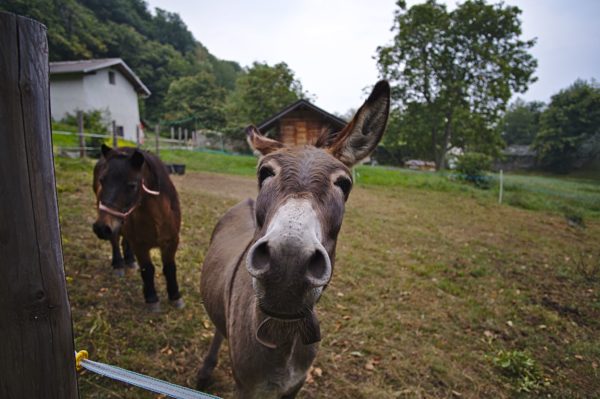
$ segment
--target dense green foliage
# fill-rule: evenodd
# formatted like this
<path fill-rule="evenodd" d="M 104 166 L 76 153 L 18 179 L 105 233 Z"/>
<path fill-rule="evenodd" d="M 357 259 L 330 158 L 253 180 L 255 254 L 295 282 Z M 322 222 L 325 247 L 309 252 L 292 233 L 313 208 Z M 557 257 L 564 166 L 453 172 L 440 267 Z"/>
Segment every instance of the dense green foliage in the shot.
<path fill-rule="evenodd" d="M 179 111 L 167 108 L 164 99 L 172 82 L 182 77 L 195 76 L 201 72 L 211 75 L 217 86 L 224 90 L 232 90 L 235 86 L 235 81 L 241 69 L 236 62 L 218 60 L 200 43 L 196 41 L 178 14 L 159 9 L 153 14 L 148 10 L 146 2 L 142 0 L 115 0 L 111 1 L 97 0 L 8 0 L 0 4 L 0 10 L 6 10 L 38 20 L 48 26 L 50 61 L 96 58 L 120 57 L 130 66 L 151 91 L 152 95 L 145 101 L 143 109 L 145 118 L 155 120 L 162 118 L 163 114 Z"/>
<path fill-rule="evenodd" d="M 600 155 L 600 87 L 595 81 L 589 82 L 578 80 L 574 84 L 554 95 L 547 108 L 541 116 L 539 133 L 536 138 L 535 144 L 542 167 L 555 172 L 567 172 L 582 166 Z"/>
<path fill-rule="evenodd" d="M 434 160 L 438 169 L 444 167 L 447 153 L 454 147 L 493 154 L 499 149 L 502 143 L 495 125 L 512 93 L 525 91 L 529 83 L 534 81 L 533 75 L 537 62 L 527 51 L 535 44 L 534 40 L 524 41 L 520 39 L 521 27 L 519 8 L 502 4 L 488 5 L 484 0 L 470 0 L 460 4 L 452 11 L 448 11 L 446 6 L 433 0 L 407 8 L 404 0 L 399 0 L 392 30 L 396 33 L 392 45 L 378 48 L 377 62 L 381 75 L 393 83 L 392 94 L 399 112 L 407 115 L 400 117 L 415 123 L 409 128 L 389 133 L 402 137 L 396 142 L 420 142 L 416 145 L 417 154 L 426 151 L 427 159 Z"/>
<path fill-rule="evenodd" d="M 264 63 L 254 62 L 252 66 L 244 70 L 237 80 L 235 89 L 228 98 L 227 107 L 228 114 L 232 116 L 229 121 L 229 129 L 233 134 L 241 131 L 241 127 L 250 123 L 258 124 L 264 121 L 269 117 L 278 112 L 284 107 L 297 100 L 305 95 L 300 82 L 295 76 L 293 71 L 283 62 L 270 66 Z"/>
<path fill-rule="evenodd" d="M 544 107 L 544 103 L 538 101 L 526 102 L 518 97 L 514 102 L 510 104 L 499 125 L 502 137 L 507 145 L 528 145 L 532 144 L 539 130 L 540 117 Z"/>
<path fill-rule="evenodd" d="M 490 170 L 492 158 L 486 154 L 475 152 L 468 152 L 458 157 L 456 169 L 459 174 L 459 179 L 468 182 L 472 183 L 481 188 L 489 188 L 490 183 L 488 178 L 486 176 L 486 172 Z"/>
<path fill-rule="evenodd" d="M 165 119 L 172 122 L 185 120 L 187 125 L 191 128 L 217 129 L 225 125 L 225 115 L 224 110 L 225 90 L 218 86 L 213 75 L 206 72 L 201 72 L 195 75 L 183 77 L 172 82 L 169 88 L 165 101 L 165 107 L 168 111 L 165 114 Z"/>

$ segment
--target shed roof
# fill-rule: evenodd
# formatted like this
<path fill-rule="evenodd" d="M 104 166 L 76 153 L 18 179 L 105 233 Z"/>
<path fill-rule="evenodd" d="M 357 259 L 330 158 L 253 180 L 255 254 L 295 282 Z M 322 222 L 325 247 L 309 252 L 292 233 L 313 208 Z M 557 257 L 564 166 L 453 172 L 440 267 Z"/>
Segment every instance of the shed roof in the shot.
<path fill-rule="evenodd" d="M 134 87 L 137 93 L 148 97 L 151 93 L 150 91 L 137 76 L 121 58 L 107 58 L 105 59 L 96 59 L 69 61 L 50 62 L 50 75 L 71 74 L 86 74 L 95 72 L 95 71 L 107 68 L 112 67 L 120 71 L 130 82 Z"/>
<path fill-rule="evenodd" d="M 332 127 L 340 129 L 346 126 L 347 122 L 344 120 L 316 106 L 307 100 L 301 99 L 286 107 L 279 112 L 257 126 L 260 131 L 265 132 L 272 128 L 277 121 L 289 113 L 302 108 L 308 109 L 318 113 L 331 123 Z"/>

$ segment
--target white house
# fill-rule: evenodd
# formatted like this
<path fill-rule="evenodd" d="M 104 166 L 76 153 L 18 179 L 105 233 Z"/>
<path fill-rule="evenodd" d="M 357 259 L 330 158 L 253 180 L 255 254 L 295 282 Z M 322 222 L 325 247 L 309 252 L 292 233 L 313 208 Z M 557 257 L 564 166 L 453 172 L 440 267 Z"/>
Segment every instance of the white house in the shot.
<path fill-rule="evenodd" d="M 148 89 L 121 58 L 110 58 L 108 59 L 99 59 L 57 62 L 50 62 L 50 85 L 51 115 L 54 120 L 60 120 L 68 113 L 74 114 L 76 110 L 88 111 L 100 110 L 106 114 L 109 119 L 108 124 L 115 120 L 117 134 L 129 140 L 136 140 L 136 126 L 140 125 L 140 118 L 138 104 L 138 96 L 148 97 L 151 93 Z"/>

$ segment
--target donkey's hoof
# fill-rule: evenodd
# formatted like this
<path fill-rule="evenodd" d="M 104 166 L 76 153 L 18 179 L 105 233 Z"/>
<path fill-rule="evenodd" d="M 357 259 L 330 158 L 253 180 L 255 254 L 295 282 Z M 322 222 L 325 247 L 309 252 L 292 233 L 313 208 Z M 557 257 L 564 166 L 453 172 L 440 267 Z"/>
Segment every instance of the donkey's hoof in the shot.
<path fill-rule="evenodd" d="M 161 311 L 160 302 L 156 301 L 158 302 L 146 303 L 146 307 L 149 312 L 154 313 L 158 313 Z"/>
<path fill-rule="evenodd" d="M 135 261 L 133 262 L 125 265 L 125 267 L 129 270 L 130 270 L 134 271 L 139 269 L 139 265 Z"/>
<path fill-rule="evenodd" d="M 123 267 L 118 267 L 120 268 L 114 268 L 113 270 L 113 274 L 117 277 L 121 278 L 125 276 L 125 271 Z"/>
<path fill-rule="evenodd" d="M 185 307 L 185 303 L 182 298 L 181 298 L 174 300 L 170 300 L 170 304 L 177 309 L 182 309 Z"/>

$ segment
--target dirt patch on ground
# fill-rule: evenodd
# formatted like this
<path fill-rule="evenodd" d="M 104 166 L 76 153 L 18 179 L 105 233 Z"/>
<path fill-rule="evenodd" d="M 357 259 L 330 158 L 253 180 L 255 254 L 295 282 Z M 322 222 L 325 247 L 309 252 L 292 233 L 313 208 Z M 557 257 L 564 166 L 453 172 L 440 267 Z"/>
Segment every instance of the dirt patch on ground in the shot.
<path fill-rule="evenodd" d="M 211 173 L 193 173 L 182 176 L 171 176 L 178 189 L 186 188 L 186 190 L 197 191 L 221 197 L 224 197 L 241 201 L 247 198 L 255 198 L 257 194 L 257 184 L 255 178 Z"/>

